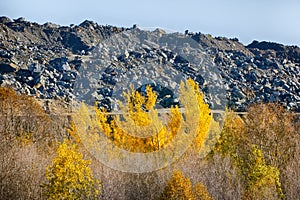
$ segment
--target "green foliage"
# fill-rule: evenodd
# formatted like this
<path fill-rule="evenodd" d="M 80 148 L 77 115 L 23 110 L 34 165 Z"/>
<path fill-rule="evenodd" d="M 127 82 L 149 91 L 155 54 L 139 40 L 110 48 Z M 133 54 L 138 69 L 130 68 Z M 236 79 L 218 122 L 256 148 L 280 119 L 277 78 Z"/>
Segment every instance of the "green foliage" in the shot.
<path fill-rule="evenodd" d="M 46 172 L 46 177 L 48 182 L 43 186 L 45 190 L 45 194 L 48 199 L 93 199 L 97 198 L 100 193 L 100 189 L 101 185 L 99 181 L 93 177 L 92 171 L 89 167 L 90 161 L 83 159 L 83 155 L 78 151 L 75 145 L 68 142 L 64 140 L 59 146 L 57 150 L 57 156 L 53 160 L 52 165 L 48 166 Z"/>
<path fill-rule="evenodd" d="M 219 153 L 224 156 L 229 156 L 239 170 L 241 176 L 244 178 L 246 186 L 244 196 L 245 199 L 262 199 L 279 198 L 283 198 L 284 197 L 279 177 L 280 177 L 280 167 L 284 166 L 287 161 L 291 158 L 293 146 L 295 145 L 292 139 L 294 135 L 290 116 L 279 105 L 273 104 L 262 105 L 264 104 L 258 104 L 251 107 L 248 114 L 243 120 L 238 116 L 231 112 L 227 112 L 224 126 L 220 137 L 214 149 L 213 154 Z M 264 158 L 267 154 L 267 159 Z"/>
<path fill-rule="evenodd" d="M 246 180 L 247 185 L 246 186 L 246 190 L 244 196 L 245 199 L 264 199 L 283 198 L 284 196 L 281 188 L 281 184 L 279 180 L 280 173 L 278 168 L 266 164 L 262 151 L 255 146 L 252 147 L 252 152 L 249 154 L 247 163 L 245 163 Z"/>

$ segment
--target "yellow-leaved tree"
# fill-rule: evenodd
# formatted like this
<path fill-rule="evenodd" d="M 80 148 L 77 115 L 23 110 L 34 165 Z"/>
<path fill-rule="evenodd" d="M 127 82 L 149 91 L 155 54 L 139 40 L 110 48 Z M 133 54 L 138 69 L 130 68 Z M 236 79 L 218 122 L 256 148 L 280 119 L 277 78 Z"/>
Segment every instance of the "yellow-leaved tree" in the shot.
<path fill-rule="evenodd" d="M 210 126 L 213 120 L 208 106 L 203 99 L 203 95 L 195 81 L 188 79 L 185 83 L 181 81 L 180 88 L 180 100 L 185 110 L 183 115 L 177 106 L 171 108 L 170 113 L 164 114 L 159 114 L 157 109 L 154 108 L 157 96 L 150 86 L 146 86 L 146 95 L 143 95 L 132 88 L 122 95 L 125 97 L 125 102 L 119 102 L 122 115 L 111 115 L 104 110 L 98 109 L 97 107 L 91 108 L 83 104 L 78 111 L 73 117 L 76 127 L 72 128 L 74 133 L 78 135 L 92 148 L 98 148 L 94 141 L 103 141 L 103 134 L 111 143 L 120 148 L 131 152 L 140 153 L 152 152 L 157 151 L 168 146 L 174 148 L 174 138 L 177 138 L 177 142 L 185 143 L 194 138 L 194 148 L 199 152 L 207 138 Z M 178 133 L 182 133 L 179 138 Z"/>
<path fill-rule="evenodd" d="M 186 113 L 199 112 L 199 115 L 198 124 L 194 124 L 194 126 L 197 126 L 197 131 L 196 136 L 193 143 L 193 149 L 198 153 L 200 152 L 201 148 L 203 148 L 205 140 L 207 139 L 211 125 L 216 125 L 215 123 L 213 124 L 213 120 L 211 112 L 209 106 L 204 101 L 204 94 L 200 91 L 199 86 L 194 80 L 190 79 L 186 80 L 186 85 L 192 88 L 192 91 L 186 90 L 181 90 L 181 93 L 185 94 L 183 96 L 187 99 L 191 98 L 194 94 L 196 96 L 197 102 L 195 105 L 185 106 L 185 111 Z M 180 87 L 183 88 L 183 82 Z M 199 107 L 196 110 L 195 107 Z"/>
<path fill-rule="evenodd" d="M 245 163 L 246 179 L 246 190 L 244 194 L 243 199 L 283 199 L 284 197 L 281 187 L 281 184 L 279 180 L 280 172 L 278 168 L 266 164 L 262 151 L 255 146 L 253 146 L 252 151 L 249 155 L 248 163 Z"/>
<path fill-rule="evenodd" d="M 196 132 L 194 142 L 194 148 L 199 152 L 205 141 L 208 135 L 210 126 L 213 120 L 208 106 L 204 101 L 202 92 L 200 91 L 197 83 L 191 79 L 188 79 L 185 83 L 181 81 L 180 90 L 180 101 L 184 106 L 186 119 L 184 123 L 182 114 L 177 106 L 171 108 L 171 111 L 164 121 L 159 117 L 158 110 L 154 108 L 157 96 L 150 86 L 146 86 L 146 95 L 144 96 L 140 93 L 132 88 L 126 93 L 122 94 L 125 98 L 125 102 L 119 102 L 122 113 L 122 117 L 118 116 L 109 116 L 105 110 L 95 109 L 97 123 L 102 133 L 117 146 L 123 149 L 133 152 L 153 152 L 165 147 L 167 145 L 172 141 L 180 129 L 182 123 L 186 124 L 187 128 L 196 129 Z M 76 114 L 73 118 L 80 123 L 80 120 L 76 120 Z"/>
<path fill-rule="evenodd" d="M 192 184 L 189 178 L 185 177 L 182 173 L 181 171 L 177 170 L 173 172 L 172 176 L 168 181 L 166 186 L 161 197 L 161 200 L 171 200 L 186 199 L 195 200 L 192 189 Z"/>
<path fill-rule="evenodd" d="M 196 183 L 193 189 L 194 195 L 196 199 L 197 200 L 212 200 L 214 199 L 210 194 L 207 189 L 205 185 L 199 182 L 200 183 Z"/>
<path fill-rule="evenodd" d="M 84 159 L 82 154 L 77 150 L 76 145 L 69 142 L 65 140 L 65 141 L 60 144 L 57 150 L 57 156 L 53 160 L 51 165 L 47 167 L 46 172 L 47 183 L 43 185 L 45 192 L 45 196 L 49 199 L 96 199 L 100 193 L 101 185 L 99 180 L 95 179 L 89 166 L 90 161 Z"/>
<path fill-rule="evenodd" d="M 202 183 L 196 183 L 194 187 L 192 185 L 190 178 L 184 176 L 182 172 L 179 170 L 175 170 L 172 175 L 172 176 L 168 181 L 166 186 L 160 198 L 162 200 L 213 200 L 213 198 L 209 193 L 206 188 Z"/>
<path fill-rule="evenodd" d="M 103 110 L 96 109 L 96 116 L 98 123 L 98 125 L 103 133 L 116 145 L 131 152 L 151 152 L 162 148 L 171 141 L 178 131 L 182 120 L 182 116 L 178 108 L 178 107 L 171 108 L 171 115 L 166 125 L 161 120 L 158 115 L 158 111 L 154 107 L 157 97 L 157 96 L 150 86 L 146 86 L 146 96 L 141 95 L 140 93 L 131 88 L 131 90 L 123 94 L 126 101 L 123 103 L 119 102 L 123 115 L 121 121 L 120 116 L 116 116 L 110 119 L 107 113 Z"/>
<path fill-rule="evenodd" d="M 226 113 L 226 119 L 219 139 L 213 151 L 214 154 L 220 154 L 225 157 L 229 156 L 233 162 L 234 166 L 237 167 L 241 176 L 245 181 L 245 191 L 243 197 L 245 199 L 279 199 L 284 197 L 280 180 L 280 172 L 279 167 L 268 161 L 273 158 L 265 159 L 264 151 L 260 147 L 270 147 L 266 145 L 268 140 L 263 143 L 258 138 L 266 138 L 266 132 L 261 131 L 270 125 L 268 124 L 261 127 L 255 117 L 265 119 L 274 119 L 274 117 L 270 117 L 270 112 L 263 113 L 264 117 L 256 115 L 254 116 L 253 112 L 255 112 L 252 108 L 244 120 L 229 110 Z M 256 127 L 249 123 L 255 121 L 256 121 Z M 261 120 L 261 123 L 265 123 L 266 120 Z M 273 122 L 267 121 L 273 126 Z M 272 147 L 267 150 L 273 151 Z M 276 137 L 274 133 L 273 137 Z M 260 141 L 260 143 L 259 143 L 255 141 Z"/>
<path fill-rule="evenodd" d="M 247 145 L 245 145 L 246 140 L 245 131 L 244 133 L 245 126 L 243 120 L 237 115 L 233 112 L 226 109 L 225 120 L 221 133 L 220 137 L 217 142 L 214 148 L 212 153 L 219 153 L 224 156 L 230 156 L 230 157 L 234 163 L 236 165 L 241 168 L 243 163 L 242 159 L 244 156 L 245 152 L 247 152 Z"/>

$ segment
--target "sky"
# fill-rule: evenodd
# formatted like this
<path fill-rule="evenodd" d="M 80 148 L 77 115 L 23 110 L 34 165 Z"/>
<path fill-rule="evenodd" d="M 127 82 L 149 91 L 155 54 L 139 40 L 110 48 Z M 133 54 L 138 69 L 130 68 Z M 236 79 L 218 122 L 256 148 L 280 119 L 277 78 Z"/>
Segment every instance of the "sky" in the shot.
<path fill-rule="evenodd" d="M 230 38 L 238 38 L 245 46 L 254 40 L 263 41 L 270 41 L 280 43 L 287 45 L 295 45 L 300 46 L 300 0 L 294 0 L 197 0 L 153 0 L 149 1 L 135 0 L 120 1 L 112 0 L 5 0 L 0 0 L 0 15 L 15 19 L 23 16 L 26 20 L 42 24 L 46 22 L 50 22 L 62 25 L 79 24 L 87 19 L 102 25 L 112 25 L 126 27 L 131 27 L 135 24 L 142 28 L 160 28 L 182 32 L 188 30 L 191 32 L 199 32 L 216 36 L 222 36 Z"/>

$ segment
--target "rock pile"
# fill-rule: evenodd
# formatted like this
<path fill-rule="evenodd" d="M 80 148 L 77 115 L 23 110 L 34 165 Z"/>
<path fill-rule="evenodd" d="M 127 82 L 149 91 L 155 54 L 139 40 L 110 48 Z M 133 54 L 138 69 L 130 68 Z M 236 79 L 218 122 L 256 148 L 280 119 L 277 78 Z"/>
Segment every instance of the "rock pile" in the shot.
<path fill-rule="evenodd" d="M 119 28 L 111 26 L 103 26 L 90 21 L 85 21 L 79 25 L 61 26 L 52 23 L 40 24 L 29 22 L 22 18 L 12 20 L 6 17 L 0 17 L 0 86 L 13 86 L 16 91 L 37 97 L 39 99 L 59 99 L 67 104 L 73 99 L 81 95 L 86 101 L 89 96 L 97 100 L 101 106 L 109 110 L 113 108 L 114 95 L 126 82 L 134 80 L 138 83 L 140 92 L 144 90 L 143 83 L 151 83 L 159 95 L 159 101 L 162 107 L 168 107 L 175 104 L 179 104 L 176 93 L 177 87 L 173 82 L 174 76 L 190 77 L 197 81 L 204 92 L 208 94 L 211 89 L 207 86 L 213 82 L 220 88 L 226 90 L 227 105 L 238 111 L 244 111 L 248 105 L 254 102 L 279 102 L 292 111 L 300 112 L 300 49 L 295 46 L 286 46 L 274 43 L 255 41 L 247 46 L 242 45 L 237 39 L 229 39 L 221 37 L 214 38 L 209 35 L 198 33 L 167 33 L 158 29 L 154 31 L 140 31 L 137 27 L 131 28 Z M 113 49 L 106 48 L 104 53 L 110 56 L 111 61 L 109 65 L 104 65 L 102 61 L 94 59 L 94 53 L 99 51 L 98 47 L 115 34 L 134 30 L 139 32 L 139 42 L 143 40 L 142 48 L 136 49 L 132 43 L 125 44 L 128 50 L 119 52 Z M 206 95 L 206 99 L 210 104 L 212 108 L 218 108 L 223 97 L 218 96 L 218 89 L 215 96 Z M 200 62 L 207 67 L 217 68 L 220 76 L 214 76 L 214 74 L 205 74 L 207 70 L 196 64 Z M 202 56 L 205 55 L 205 59 L 195 54 L 198 45 L 186 45 L 186 39 L 195 41 L 200 47 Z M 175 36 L 180 39 L 173 47 L 164 45 L 167 39 L 172 40 Z M 150 63 L 156 66 L 163 66 L 161 70 L 145 70 Z M 96 67 L 90 73 L 83 75 L 84 70 L 92 66 Z M 143 80 L 140 75 L 147 73 L 148 80 Z M 181 56 L 181 53 L 187 55 L 194 55 L 195 58 Z M 77 89 L 81 87 L 95 89 L 93 90 L 86 89 L 82 91 Z"/>

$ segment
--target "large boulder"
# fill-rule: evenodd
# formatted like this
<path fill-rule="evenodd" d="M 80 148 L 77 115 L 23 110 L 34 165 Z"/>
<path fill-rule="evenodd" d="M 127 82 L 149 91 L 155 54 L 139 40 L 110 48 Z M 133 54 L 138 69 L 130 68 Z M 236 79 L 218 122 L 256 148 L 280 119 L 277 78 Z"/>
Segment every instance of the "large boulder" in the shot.
<path fill-rule="evenodd" d="M 18 66 L 13 63 L 0 63 L 0 73 L 8 73 L 17 71 L 19 68 Z"/>

